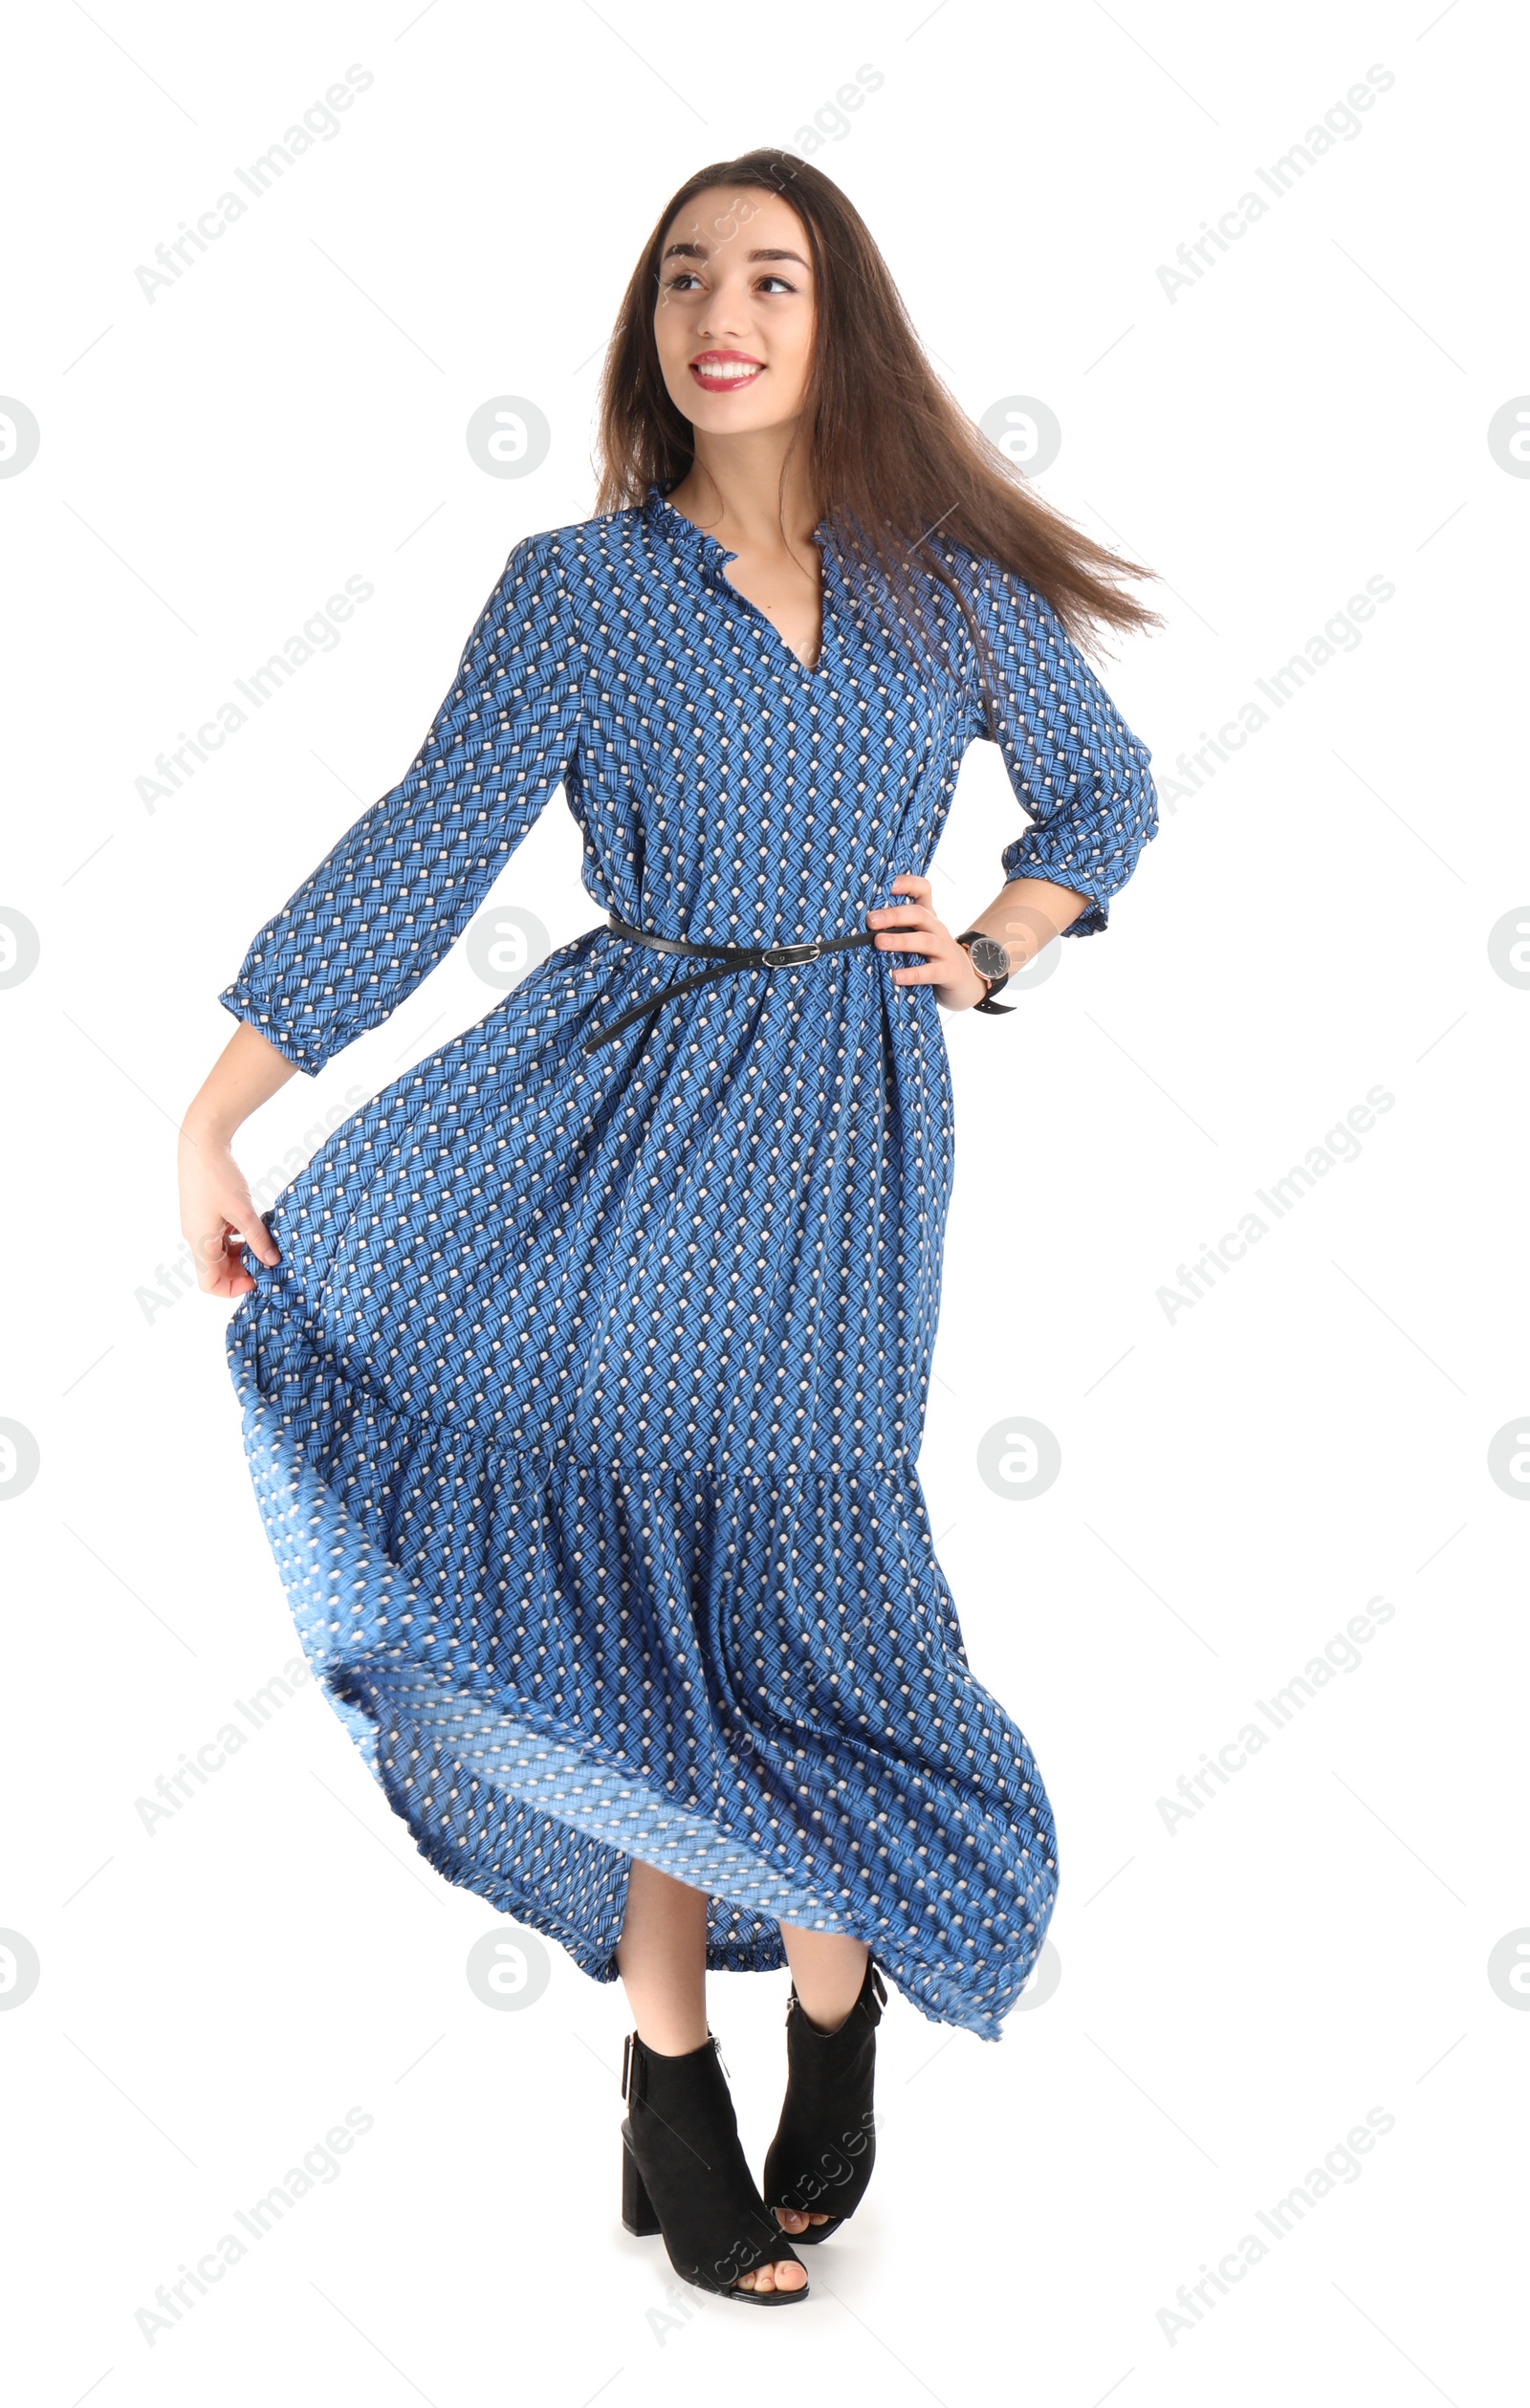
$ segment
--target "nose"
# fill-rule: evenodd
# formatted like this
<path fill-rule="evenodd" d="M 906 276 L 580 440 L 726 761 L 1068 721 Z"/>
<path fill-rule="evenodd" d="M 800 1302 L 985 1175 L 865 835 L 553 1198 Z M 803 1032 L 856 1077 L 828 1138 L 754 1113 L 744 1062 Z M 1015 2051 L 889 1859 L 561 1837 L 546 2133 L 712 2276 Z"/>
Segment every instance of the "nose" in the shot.
<path fill-rule="evenodd" d="M 749 332 L 750 309 L 742 274 L 725 273 L 714 286 L 698 328 L 702 341 L 720 345 L 733 343 L 745 348 L 743 339 Z"/>
<path fill-rule="evenodd" d="M 706 316 L 697 332 L 700 345 L 752 349 L 748 335 L 746 314 L 740 309 L 714 306 Z"/>

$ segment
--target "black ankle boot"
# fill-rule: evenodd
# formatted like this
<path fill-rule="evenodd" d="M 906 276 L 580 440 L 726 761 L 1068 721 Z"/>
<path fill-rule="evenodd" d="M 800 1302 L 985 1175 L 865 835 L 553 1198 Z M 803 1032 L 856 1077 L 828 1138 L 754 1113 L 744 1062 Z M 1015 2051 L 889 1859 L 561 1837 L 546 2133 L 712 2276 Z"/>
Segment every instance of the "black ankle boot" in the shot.
<path fill-rule="evenodd" d="M 767 2306 L 806 2299 L 808 2288 L 761 2290 L 738 2288 L 738 2275 L 782 2260 L 801 2264 L 774 2215 L 768 2211 L 751 2175 L 738 2135 L 735 2112 L 713 2036 L 690 2052 L 668 2057 L 647 2048 L 635 2030 L 624 2044 L 622 2089 L 629 2110 L 623 2123 L 623 2222 L 627 2231 L 640 2235 L 662 2234 L 671 2265 L 682 2280 L 725 2297 Z"/>
<path fill-rule="evenodd" d="M 861 1991 L 844 2023 L 828 2035 L 809 2024 L 793 1981 L 787 2007 L 788 2084 L 778 2127 L 766 2158 L 762 2190 L 767 2206 L 827 2214 L 828 2221 L 791 2235 L 796 2244 L 816 2244 L 829 2237 L 852 2214 L 867 2188 L 875 2156 L 873 2084 L 877 2026 L 887 1993 L 869 1951 Z"/>

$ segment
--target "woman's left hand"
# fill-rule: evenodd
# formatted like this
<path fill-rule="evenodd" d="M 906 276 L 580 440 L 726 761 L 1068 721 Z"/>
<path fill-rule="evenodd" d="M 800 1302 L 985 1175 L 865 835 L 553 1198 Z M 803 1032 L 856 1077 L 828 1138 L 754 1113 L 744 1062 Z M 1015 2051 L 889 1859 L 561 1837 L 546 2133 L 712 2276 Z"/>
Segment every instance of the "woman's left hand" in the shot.
<path fill-rule="evenodd" d="M 907 902 L 867 911 L 866 923 L 875 932 L 876 950 L 918 952 L 927 958 L 921 966 L 894 968 L 889 974 L 895 982 L 905 984 L 924 983 L 933 986 L 938 1002 L 954 1011 L 977 1005 L 987 994 L 987 983 L 973 966 L 968 952 L 958 944 L 931 908 L 932 882 L 909 873 L 892 881 L 892 891 L 909 895 Z"/>

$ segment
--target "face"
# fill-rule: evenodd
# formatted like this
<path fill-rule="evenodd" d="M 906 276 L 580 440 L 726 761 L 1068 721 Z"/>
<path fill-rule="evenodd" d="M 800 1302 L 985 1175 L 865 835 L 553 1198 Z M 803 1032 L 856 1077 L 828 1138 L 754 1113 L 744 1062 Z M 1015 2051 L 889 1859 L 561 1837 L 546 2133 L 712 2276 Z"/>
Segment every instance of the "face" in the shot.
<path fill-rule="evenodd" d="M 654 326 L 661 369 L 673 403 L 697 429 L 710 433 L 755 432 L 798 418 L 805 392 L 814 329 L 815 301 L 807 238 L 798 216 L 780 196 L 755 188 L 718 187 L 702 192 L 669 224 L 662 246 Z"/>

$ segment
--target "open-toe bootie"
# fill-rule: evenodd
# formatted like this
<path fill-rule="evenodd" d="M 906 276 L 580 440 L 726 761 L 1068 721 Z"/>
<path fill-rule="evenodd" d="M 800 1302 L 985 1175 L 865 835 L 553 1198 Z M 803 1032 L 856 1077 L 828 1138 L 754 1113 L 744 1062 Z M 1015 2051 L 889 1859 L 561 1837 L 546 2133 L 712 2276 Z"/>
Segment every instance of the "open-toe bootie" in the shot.
<path fill-rule="evenodd" d="M 826 2215 L 827 2221 L 791 2234 L 797 2245 L 825 2241 L 855 2211 L 865 2192 L 875 2158 L 873 2092 L 876 2031 L 887 1992 L 869 1951 L 861 1991 L 845 2021 L 829 2034 L 818 2031 L 805 2016 L 794 1981 L 787 2006 L 788 2084 L 776 2133 L 766 2156 L 762 2191 L 767 2206 Z"/>
<path fill-rule="evenodd" d="M 720 2296 L 759 2305 L 783 2305 L 806 2298 L 808 2284 L 793 2289 L 739 2288 L 738 2276 L 768 2264 L 801 2264 L 754 2181 L 739 2137 L 734 2108 L 713 2035 L 693 2051 L 670 2057 L 649 2049 L 634 2030 L 624 2045 L 622 2088 L 629 2111 L 623 2122 L 623 2222 L 629 2233 L 661 2234 L 673 2269 L 684 2281 Z"/>

